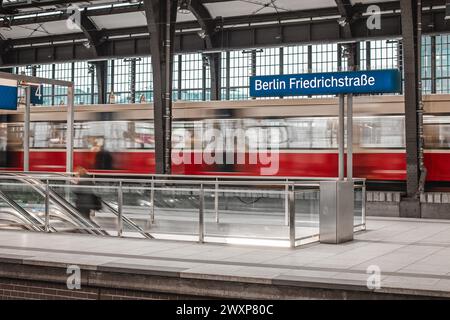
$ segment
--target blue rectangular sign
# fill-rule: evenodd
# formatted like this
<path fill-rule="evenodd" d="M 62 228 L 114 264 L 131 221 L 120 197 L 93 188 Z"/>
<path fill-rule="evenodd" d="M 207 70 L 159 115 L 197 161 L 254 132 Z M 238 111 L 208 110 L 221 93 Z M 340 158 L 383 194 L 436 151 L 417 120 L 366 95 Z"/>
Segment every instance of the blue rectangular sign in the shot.
<path fill-rule="evenodd" d="M 345 94 L 394 93 L 400 92 L 401 86 L 401 76 L 399 70 L 381 70 L 365 71 L 343 72 L 301 74 L 269 76 L 252 76 L 250 79 L 250 96 L 255 97 L 274 97 L 287 96 Z"/>
<path fill-rule="evenodd" d="M 5 79 L 0 79 L 0 109 L 15 110 L 17 109 L 18 97 L 18 90 L 17 81 L 13 80 Z"/>
<path fill-rule="evenodd" d="M 34 105 L 42 105 L 43 103 L 43 85 L 39 85 L 37 86 L 30 86 L 30 103 Z"/>

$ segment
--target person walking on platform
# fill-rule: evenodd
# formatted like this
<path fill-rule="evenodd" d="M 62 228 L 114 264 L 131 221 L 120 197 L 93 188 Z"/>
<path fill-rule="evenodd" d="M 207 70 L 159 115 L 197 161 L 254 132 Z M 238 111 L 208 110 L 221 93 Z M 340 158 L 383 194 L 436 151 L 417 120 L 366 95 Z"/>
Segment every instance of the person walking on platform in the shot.
<path fill-rule="evenodd" d="M 113 162 L 113 158 L 111 153 L 104 148 L 104 145 L 101 145 L 99 150 L 96 154 L 95 160 L 95 164 L 94 166 L 96 170 L 112 170 L 114 169 Z"/>
<path fill-rule="evenodd" d="M 87 178 L 91 178 L 86 169 L 82 167 L 76 167 L 77 179 L 77 185 L 81 187 L 76 189 L 74 193 L 76 197 L 75 200 L 75 205 L 79 213 L 86 219 L 91 220 L 91 211 L 100 210 L 102 206 L 101 204 L 101 200 L 94 192 L 93 188 L 88 188 L 88 186 L 93 186 L 92 181 L 83 179 Z"/>

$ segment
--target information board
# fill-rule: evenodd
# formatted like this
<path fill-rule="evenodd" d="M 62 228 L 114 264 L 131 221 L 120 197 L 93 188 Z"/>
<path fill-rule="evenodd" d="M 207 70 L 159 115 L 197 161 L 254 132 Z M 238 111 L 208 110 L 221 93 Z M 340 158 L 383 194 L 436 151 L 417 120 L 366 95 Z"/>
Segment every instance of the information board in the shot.
<path fill-rule="evenodd" d="M 357 71 L 349 72 L 314 73 L 286 75 L 264 76 L 254 76 L 250 78 L 250 96 L 255 97 L 275 97 L 290 96 L 313 95 L 348 94 L 390 93 L 398 93 L 401 89 L 401 75 L 399 70 L 390 69 L 390 70 Z"/>
<path fill-rule="evenodd" d="M 15 80 L 4 79 L 0 79 L 0 109 L 12 110 L 16 110 L 17 109 L 18 97 L 18 88 L 17 81 Z"/>

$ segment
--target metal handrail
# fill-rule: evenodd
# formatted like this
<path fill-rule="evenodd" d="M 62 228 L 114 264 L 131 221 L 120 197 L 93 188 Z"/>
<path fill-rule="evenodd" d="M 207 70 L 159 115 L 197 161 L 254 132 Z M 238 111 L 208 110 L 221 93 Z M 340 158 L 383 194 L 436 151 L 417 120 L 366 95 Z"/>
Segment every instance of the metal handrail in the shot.
<path fill-rule="evenodd" d="M 282 186 L 295 184 L 293 185 L 298 186 L 318 186 L 318 183 L 320 180 L 312 180 L 300 181 L 297 183 L 293 181 L 246 181 L 226 181 L 204 180 L 159 180 L 151 179 L 153 180 L 143 179 L 118 179 L 94 178 L 81 177 L 75 179 L 78 181 L 104 182 L 121 183 L 145 183 L 152 184 L 150 183 L 173 184 L 180 184 L 199 185 L 203 184 L 210 185 L 214 185 L 218 183 L 222 185 L 247 186 L 251 185 L 258 186 L 262 185 L 271 186 Z M 39 176 L 38 178 L 43 180 L 62 181 L 74 181 L 74 178 L 59 177 L 49 176 Z M 0 176 L 0 179 L 7 179 L 11 176 Z M 322 180 L 323 181 L 331 181 L 329 180 Z M 37 178 L 35 177 L 29 177 L 32 178 Z"/>
<path fill-rule="evenodd" d="M 193 179 L 199 176 L 175 176 L 184 179 L 168 179 L 174 176 L 157 175 L 142 179 L 118 179 L 94 177 L 90 178 L 76 178 L 77 181 L 90 181 L 96 183 L 110 183 L 114 185 L 72 185 L 75 179 L 72 175 L 67 176 L 43 175 L 27 175 L 23 173 L 19 175 L 0 175 L 0 179 L 8 180 L 27 179 L 34 181 L 39 187 L 38 189 L 46 188 L 44 192 L 46 196 L 46 216 L 45 227 L 48 228 L 48 203 L 51 193 L 56 193 L 49 187 L 103 189 L 117 190 L 117 210 L 105 202 L 107 208 L 117 216 L 117 234 L 120 238 L 123 234 L 123 223 L 130 225 L 136 231 L 148 239 L 154 237 L 146 232 L 130 219 L 123 214 L 123 200 L 124 190 L 143 190 L 150 191 L 150 219 L 153 224 L 155 220 L 155 191 L 186 191 L 193 192 L 198 195 L 198 241 L 202 243 L 205 239 L 205 193 L 214 193 L 214 204 L 215 222 L 219 224 L 219 192 L 224 193 L 257 192 L 265 194 L 285 194 L 285 224 L 288 228 L 289 245 L 295 247 L 298 241 L 306 237 L 297 238 L 296 231 L 296 214 L 295 205 L 298 188 L 303 187 L 305 191 L 320 189 L 320 180 L 316 179 L 303 180 L 288 178 L 284 180 L 272 177 L 262 182 L 260 177 L 250 177 L 253 179 L 244 181 L 242 176 L 235 180 L 230 177 L 225 180 L 220 180 L 216 177 L 210 177 L 206 180 L 202 179 Z M 353 188 L 357 190 L 361 189 L 363 198 L 362 219 L 361 223 L 365 225 L 365 179 L 359 179 Z M 261 186 L 280 187 L 272 190 L 256 189 Z M 245 190 L 228 188 L 226 186 L 247 187 Z M 333 181 L 338 179 L 331 178 L 324 181 Z M 42 183 L 41 179 L 47 180 L 46 184 Z M 138 184 L 141 186 L 135 186 L 131 184 Z M 66 182 L 65 185 L 59 182 Z M 5 185 L 12 185 L 10 182 Z M 187 185 L 192 186 L 187 189 Z"/>
<path fill-rule="evenodd" d="M 308 177 L 286 176 L 255 176 L 229 175 L 194 175 L 172 174 L 157 174 L 153 173 L 149 174 L 121 173 L 112 172 L 108 173 L 92 172 L 89 174 L 95 178 L 99 176 L 130 177 L 141 177 L 145 179 L 136 179 L 139 180 L 151 180 L 155 178 L 178 179 L 182 179 L 191 178 L 201 182 L 213 180 L 216 181 L 218 178 L 221 183 L 225 181 L 219 179 L 246 180 L 264 180 L 271 181 L 276 180 L 288 182 L 297 181 L 336 181 L 340 178 L 334 177 Z M 45 176 L 50 176 L 49 172 L 31 171 L 8 171 L 8 173 L 18 174 L 37 175 L 43 174 Z M 70 176 L 76 176 L 77 172 L 68 173 L 56 172 L 51 175 Z M 366 181 L 366 178 L 353 178 L 353 182 L 361 182 Z M 120 180 L 118 179 L 110 178 L 113 180 Z M 120 179 L 123 180 L 131 180 L 129 179 Z"/>

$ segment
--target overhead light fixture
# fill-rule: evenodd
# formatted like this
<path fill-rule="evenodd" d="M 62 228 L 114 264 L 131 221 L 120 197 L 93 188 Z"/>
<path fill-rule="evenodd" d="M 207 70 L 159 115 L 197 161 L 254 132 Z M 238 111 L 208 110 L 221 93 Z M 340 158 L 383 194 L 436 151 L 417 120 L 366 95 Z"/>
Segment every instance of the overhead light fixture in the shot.
<path fill-rule="evenodd" d="M 337 20 L 338 24 L 342 27 L 345 27 L 348 23 L 348 19 L 345 17 L 341 17 Z"/>
<path fill-rule="evenodd" d="M 83 45 L 88 49 L 92 48 L 91 47 L 91 43 L 89 41 L 85 41 L 84 43 L 83 41 Z"/>
<path fill-rule="evenodd" d="M 191 5 L 191 0 L 180 0 L 179 3 L 178 12 L 182 14 L 187 14 L 191 13 L 190 7 Z"/>
<path fill-rule="evenodd" d="M 198 31 L 197 33 L 201 39 L 205 39 L 206 37 L 207 36 L 205 31 L 203 30 Z"/>

